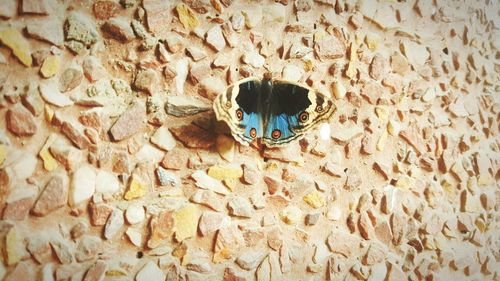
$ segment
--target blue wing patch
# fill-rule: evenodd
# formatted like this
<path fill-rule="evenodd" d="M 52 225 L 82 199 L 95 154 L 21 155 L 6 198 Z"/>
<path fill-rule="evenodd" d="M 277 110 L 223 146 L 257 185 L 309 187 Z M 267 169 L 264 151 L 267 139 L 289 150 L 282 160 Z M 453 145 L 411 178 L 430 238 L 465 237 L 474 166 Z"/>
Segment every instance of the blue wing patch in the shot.
<path fill-rule="evenodd" d="M 280 144 L 289 142 L 295 139 L 301 135 L 295 134 L 292 130 L 292 128 L 298 126 L 299 122 L 298 119 L 298 115 L 288 115 L 285 113 L 277 115 L 270 115 L 263 138 L 267 143 L 272 144 Z"/>
<path fill-rule="evenodd" d="M 245 140 L 249 142 L 253 141 L 257 138 L 261 138 L 263 134 L 263 122 L 262 117 L 260 113 L 253 112 L 249 114 L 245 113 L 243 115 L 243 119 L 240 123 L 240 127 L 245 129 L 245 131 L 241 137 Z"/>

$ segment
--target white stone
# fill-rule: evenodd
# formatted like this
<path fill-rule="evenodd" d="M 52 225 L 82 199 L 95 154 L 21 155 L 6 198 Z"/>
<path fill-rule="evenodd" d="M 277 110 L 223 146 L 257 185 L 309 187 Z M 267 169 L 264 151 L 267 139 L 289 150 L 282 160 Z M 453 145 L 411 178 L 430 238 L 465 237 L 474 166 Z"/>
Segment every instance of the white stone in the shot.
<path fill-rule="evenodd" d="M 332 91 L 336 99 L 342 99 L 346 94 L 346 90 L 342 83 L 339 81 L 334 81 L 331 86 Z"/>
<path fill-rule="evenodd" d="M 118 191 L 119 191 L 120 187 L 119 182 L 116 176 L 112 173 L 108 172 L 104 170 L 100 170 L 97 174 L 96 181 L 96 191 L 102 193 L 108 193 L 112 194 Z"/>
<path fill-rule="evenodd" d="M 327 215 L 327 219 L 334 221 L 338 221 L 341 219 L 342 213 L 341 209 L 337 206 L 332 206 L 328 211 Z"/>
<path fill-rule="evenodd" d="M 213 191 L 219 194 L 225 195 L 229 194 L 229 192 L 227 188 L 219 181 L 209 176 L 206 172 L 201 170 L 196 170 L 191 176 L 195 181 L 196 186 L 202 189 L 205 189 Z"/>
<path fill-rule="evenodd" d="M 174 148 L 176 144 L 176 140 L 168 129 L 165 125 L 157 129 L 156 131 L 151 138 L 151 142 L 160 148 L 166 151 L 170 151 Z"/>
<path fill-rule="evenodd" d="M 84 165 L 79 168 L 74 172 L 71 185 L 70 194 L 70 205 L 74 206 L 90 198 L 94 194 L 96 187 L 96 173 L 93 167 L 89 165 Z"/>
<path fill-rule="evenodd" d="M 163 160 L 164 152 L 163 151 L 148 143 L 145 143 L 141 148 L 135 155 L 138 162 L 142 163 L 145 162 L 156 163 L 161 162 L 162 158 Z"/>
<path fill-rule="evenodd" d="M 138 281 L 151 281 L 155 280 L 161 281 L 165 280 L 166 276 L 158 266 L 153 261 L 149 261 L 137 274 L 135 280 Z"/>
<path fill-rule="evenodd" d="M 288 64 L 283 68 L 282 75 L 283 80 L 291 81 L 296 82 L 300 81 L 303 74 L 304 74 L 304 70 L 299 67 L 296 66 L 291 64 Z"/>
<path fill-rule="evenodd" d="M 181 95 L 184 94 L 184 86 L 189 70 L 189 59 L 185 58 L 178 61 L 175 66 L 176 73 L 175 80 L 175 85 L 177 93 Z"/>
<path fill-rule="evenodd" d="M 104 232 L 104 236 L 106 239 L 110 239 L 114 237 L 119 231 L 123 225 L 124 224 L 123 211 L 118 209 L 115 209 L 111 214 L 108 219 L 105 226 Z"/>
<path fill-rule="evenodd" d="M 142 232 L 134 228 L 129 227 L 126 232 L 127 237 L 128 237 L 132 244 L 133 244 L 138 247 L 141 247 L 142 239 Z"/>
<path fill-rule="evenodd" d="M 9 167 L 17 179 L 22 181 L 25 180 L 33 174 L 36 168 L 37 162 L 38 162 L 37 157 L 29 153 L 23 153 L 21 158 L 20 156 L 10 167 L 9 165 Z"/>
<path fill-rule="evenodd" d="M 127 208 L 125 213 L 126 219 L 129 224 L 136 224 L 141 222 L 145 220 L 145 211 L 143 206 L 139 204 L 132 204 Z"/>
<path fill-rule="evenodd" d="M 67 96 L 61 93 L 57 84 L 57 83 L 52 80 L 52 81 L 45 82 L 40 84 L 39 86 L 39 90 L 42 97 L 45 101 L 49 103 L 59 107 L 63 107 L 70 106 L 74 104 L 72 100 Z"/>
<path fill-rule="evenodd" d="M 54 281 L 54 264 L 52 263 L 48 263 L 43 266 L 41 274 L 41 281 Z M 0 279 L 2 278 L 0 275 Z"/>
<path fill-rule="evenodd" d="M 242 58 L 243 62 L 255 68 L 260 68 L 264 65 L 265 61 L 265 58 L 256 52 L 255 51 L 252 51 L 244 53 Z"/>

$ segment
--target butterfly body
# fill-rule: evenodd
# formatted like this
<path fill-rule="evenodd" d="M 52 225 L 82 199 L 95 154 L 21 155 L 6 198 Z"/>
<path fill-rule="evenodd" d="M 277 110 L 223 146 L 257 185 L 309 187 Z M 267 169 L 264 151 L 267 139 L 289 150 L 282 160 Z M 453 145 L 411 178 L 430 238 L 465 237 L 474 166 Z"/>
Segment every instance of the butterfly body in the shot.
<path fill-rule="evenodd" d="M 227 88 L 225 92 L 218 95 L 214 102 L 214 109 L 217 119 L 226 122 L 236 140 L 245 145 L 259 138 L 269 147 L 280 146 L 303 137 L 304 133 L 319 123 L 328 119 L 335 112 L 335 107 L 330 99 L 310 88 L 291 82 L 279 80 L 261 79 L 251 77 L 241 80 Z"/>

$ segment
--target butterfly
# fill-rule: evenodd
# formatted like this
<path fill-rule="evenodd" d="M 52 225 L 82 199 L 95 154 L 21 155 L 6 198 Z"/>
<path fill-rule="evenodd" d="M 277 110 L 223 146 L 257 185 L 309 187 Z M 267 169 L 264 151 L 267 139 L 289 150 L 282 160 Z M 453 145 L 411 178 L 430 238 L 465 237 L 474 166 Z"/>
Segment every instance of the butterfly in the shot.
<path fill-rule="evenodd" d="M 219 94 L 216 98 L 213 107 L 218 121 L 223 120 L 229 127 L 235 139 L 242 144 L 247 145 L 258 138 L 269 147 L 278 147 L 302 138 L 306 132 L 321 122 L 326 120 L 332 115 L 336 108 L 331 99 L 308 87 L 289 81 L 250 77 L 239 81 L 229 86 L 225 92 Z"/>

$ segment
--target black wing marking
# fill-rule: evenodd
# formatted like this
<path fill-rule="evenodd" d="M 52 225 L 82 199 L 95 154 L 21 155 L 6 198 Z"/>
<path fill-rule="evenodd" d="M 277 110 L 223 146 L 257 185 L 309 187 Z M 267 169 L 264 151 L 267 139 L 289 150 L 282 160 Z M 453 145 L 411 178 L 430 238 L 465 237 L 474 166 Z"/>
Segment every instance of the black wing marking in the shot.
<path fill-rule="evenodd" d="M 237 96 L 235 99 L 240 108 L 247 114 L 253 113 L 257 113 L 260 107 L 259 103 L 261 99 L 261 85 L 260 81 L 256 80 L 251 80 L 243 82 L 238 85 L 239 89 Z"/>
<path fill-rule="evenodd" d="M 294 84 L 284 83 L 274 83 L 272 89 L 272 94 L 270 100 L 270 105 L 269 109 L 271 115 L 279 115 L 284 113 L 289 116 L 295 115 L 309 107 L 312 103 L 309 99 L 308 95 L 309 89 Z"/>

